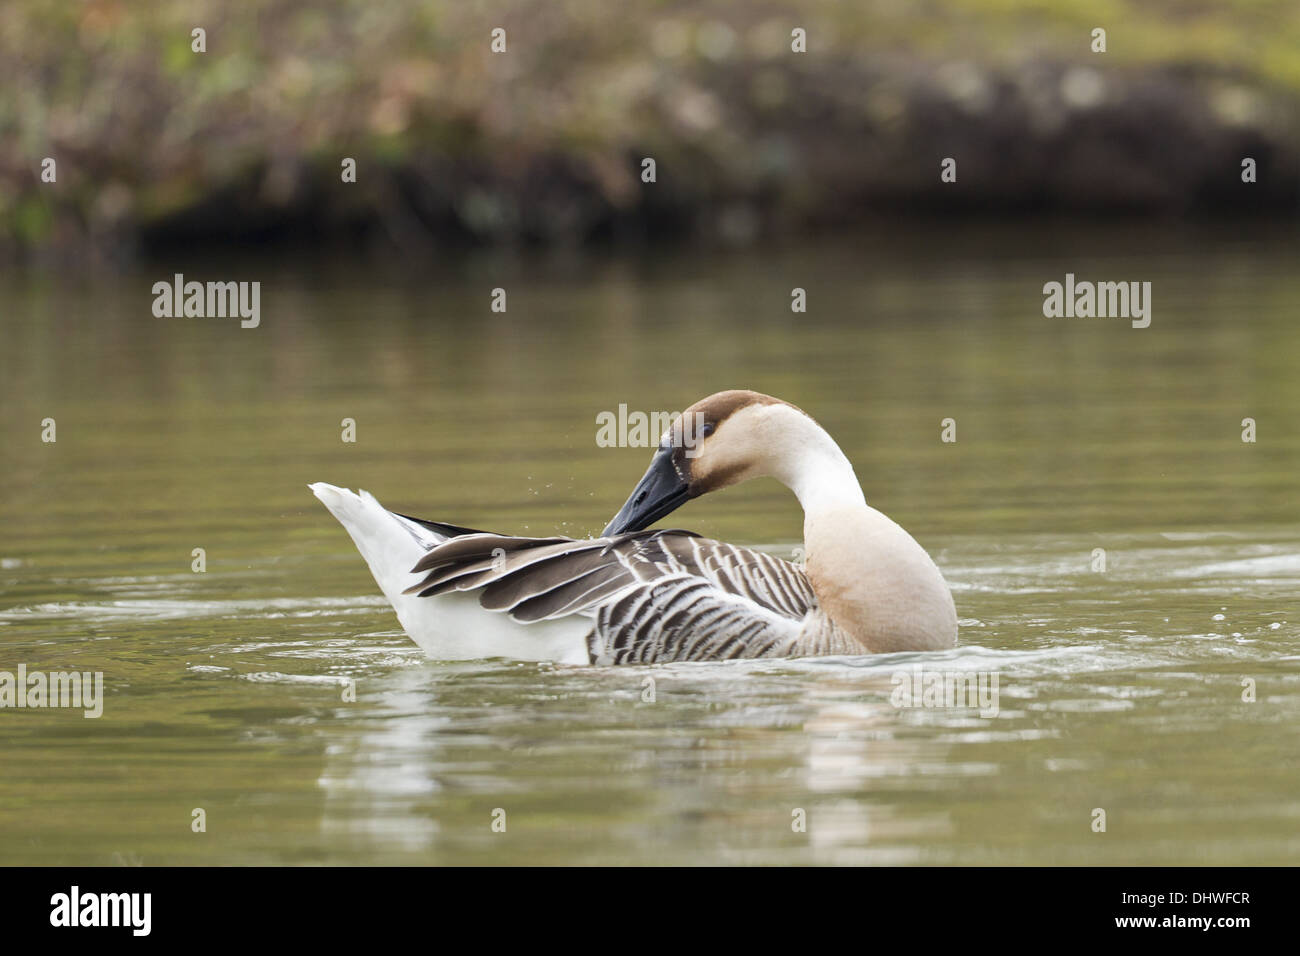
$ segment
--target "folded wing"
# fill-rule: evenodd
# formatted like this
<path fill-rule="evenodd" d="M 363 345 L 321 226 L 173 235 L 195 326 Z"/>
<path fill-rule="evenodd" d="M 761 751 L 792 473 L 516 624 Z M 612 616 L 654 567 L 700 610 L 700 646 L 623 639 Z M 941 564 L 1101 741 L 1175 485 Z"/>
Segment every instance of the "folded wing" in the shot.
<path fill-rule="evenodd" d="M 588 647 L 592 661 L 599 664 L 786 656 L 798 638 L 803 620 L 817 605 L 805 573 L 792 564 L 762 552 L 702 538 L 688 532 L 657 530 L 597 539 L 527 538 L 481 533 L 458 536 L 428 551 L 412 570 L 426 576 L 406 592 L 426 597 L 454 591 L 478 591 L 481 606 L 527 623 L 578 614 L 593 618 Z"/>

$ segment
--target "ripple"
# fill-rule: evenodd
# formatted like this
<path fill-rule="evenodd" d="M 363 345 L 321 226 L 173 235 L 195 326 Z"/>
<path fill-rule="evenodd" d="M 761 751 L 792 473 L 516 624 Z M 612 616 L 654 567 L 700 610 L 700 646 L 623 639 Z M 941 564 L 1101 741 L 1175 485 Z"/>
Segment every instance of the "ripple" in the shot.
<path fill-rule="evenodd" d="M 0 613 L 0 622 L 15 622 L 44 619 L 52 620 L 113 621 L 128 619 L 161 620 L 234 616 L 246 619 L 272 619 L 288 617 L 323 617 L 369 613 L 375 608 L 388 608 L 388 602 L 380 595 L 346 598 L 317 598 L 213 601 L 205 600 L 122 600 L 107 602 L 69 602 L 45 603 L 8 609 Z"/>

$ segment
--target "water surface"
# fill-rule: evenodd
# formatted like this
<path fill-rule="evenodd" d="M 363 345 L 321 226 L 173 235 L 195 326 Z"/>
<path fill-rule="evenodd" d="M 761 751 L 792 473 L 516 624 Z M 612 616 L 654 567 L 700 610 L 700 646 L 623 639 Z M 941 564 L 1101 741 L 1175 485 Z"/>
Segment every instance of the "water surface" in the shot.
<path fill-rule="evenodd" d="M 646 256 L 471 256 L 411 270 L 338 260 L 184 257 L 119 276 L 8 275 L 1 279 L 0 669 L 103 671 L 107 695 L 100 720 L 61 710 L 0 710 L 0 862 L 7 863 L 1287 863 L 1300 851 L 1300 652 L 1297 645 L 1300 286 L 1292 237 L 1245 228 L 1042 225 L 857 234 L 771 249 Z M 722 387 L 751 387 L 790 399 L 819 418 L 854 462 L 869 499 L 929 547 L 952 584 L 962 625 L 960 648 L 943 654 L 595 670 L 504 661 L 428 662 L 402 632 L 346 535 L 304 487 L 315 479 L 371 490 L 393 509 L 520 534 L 598 532 L 640 475 L 649 451 L 597 447 L 595 416 L 605 410 L 674 410 Z M 794 497 L 767 481 L 689 503 L 669 524 L 791 555 L 802 527 Z M 178 270 L 193 278 L 262 281 L 262 326 L 244 331 L 235 319 L 154 319 L 150 286 Z M 1153 324 L 1043 318 L 1041 288 L 1065 277 L 1153 282 Z M 894 675 L 914 668 L 999 675 L 999 711 L 893 706 Z M 808 313 L 789 311 L 794 286 L 808 290 Z M 494 287 L 508 290 L 507 313 L 489 311 Z M 957 442 L 940 442 L 942 419 L 956 420 Z M 42 419 L 56 419 L 57 442 L 41 442 Z M 191 832 L 193 809 L 207 811 L 207 833 Z M 341 441 L 342 419 L 356 420 L 356 443 Z M 193 548 L 206 549 L 206 572 L 191 570 Z M 1257 442 L 1240 440 L 1246 417 L 1256 420 Z M 1092 831 L 1095 808 L 1107 811 L 1106 833 Z"/>

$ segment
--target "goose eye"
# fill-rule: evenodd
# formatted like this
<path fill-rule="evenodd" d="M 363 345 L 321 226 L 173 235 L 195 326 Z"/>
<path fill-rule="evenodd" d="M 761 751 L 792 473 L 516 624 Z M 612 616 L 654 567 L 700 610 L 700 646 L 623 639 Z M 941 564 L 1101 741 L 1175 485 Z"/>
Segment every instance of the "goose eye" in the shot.
<path fill-rule="evenodd" d="M 709 437 L 714 431 L 715 427 L 713 423 L 705 423 L 700 430 L 701 437 Z"/>

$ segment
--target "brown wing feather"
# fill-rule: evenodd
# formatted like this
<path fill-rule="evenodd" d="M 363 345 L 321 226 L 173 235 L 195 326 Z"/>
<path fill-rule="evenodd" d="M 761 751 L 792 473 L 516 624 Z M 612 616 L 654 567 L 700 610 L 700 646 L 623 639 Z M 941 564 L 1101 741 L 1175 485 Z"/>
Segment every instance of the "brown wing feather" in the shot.
<path fill-rule="evenodd" d="M 529 538 L 483 534 L 452 539 L 426 553 L 413 570 L 427 576 L 407 591 L 429 597 L 451 590 L 481 590 L 480 604 L 488 609 L 508 612 L 518 620 L 528 622 L 590 610 L 626 591 L 652 590 L 669 578 L 698 582 L 705 589 L 691 588 L 697 598 L 713 589 L 756 605 L 768 618 L 798 621 L 817 605 L 810 584 L 800 569 L 771 555 L 702 538 L 685 531 L 655 530 L 599 539 Z M 698 624 L 719 618 L 723 611 L 706 606 L 689 616 Z M 725 610 L 735 627 L 746 622 L 738 618 L 746 605 L 729 601 Z M 626 627 L 626 616 L 604 612 L 600 616 L 612 627 Z M 664 619 L 668 629 L 687 620 L 678 606 L 677 617 Z M 647 636 L 648 621 L 637 619 L 635 629 Z M 661 643 L 656 653 L 672 654 L 672 647 Z M 654 610 L 655 601 L 647 601 L 639 611 Z"/>
<path fill-rule="evenodd" d="M 413 572 L 421 572 L 435 569 L 446 565 L 457 564 L 472 560 L 491 559 L 498 548 L 508 553 L 519 550 L 543 547 L 549 545 L 570 543 L 571 539 L 559 537 L 547 538 L 531 538 L 484 533 L 450 539 L 427 552 L 413 568 Z"/>

